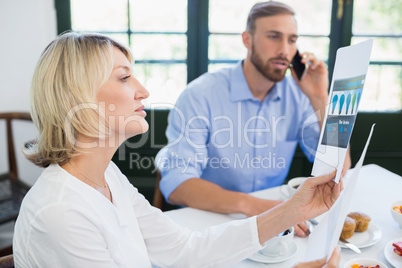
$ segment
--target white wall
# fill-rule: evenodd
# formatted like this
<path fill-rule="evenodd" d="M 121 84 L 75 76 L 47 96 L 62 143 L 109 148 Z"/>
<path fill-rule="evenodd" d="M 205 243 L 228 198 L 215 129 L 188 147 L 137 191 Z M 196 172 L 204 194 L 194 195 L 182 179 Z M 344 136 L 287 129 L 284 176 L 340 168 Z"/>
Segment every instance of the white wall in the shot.
<path fill-rule="evenodd" d="M 48 43 L 57 36 L 56 23 L 56 15 L 54 7 L 54 0 L 0 0 L 0 112 L 21 111 L 29 111 L 29 93 L 30 83 L 34 68 L 41 53 Z M 18 153 L 17 162 L 19 170 L 20 176 L 26 183 L 33 184 L 42 170 L 29 162 L 23 157 L 20 149 L 24 142 L 36 137 L 37 133 L 36 128 L 30 123 L 22 122 L 14 125 L 14 136 L 16 140 L 15 148 Z M 8 170 L 8 166 L 6 150 L 5 124 L 1 121 L 0 126 L 0 174 Z"/>

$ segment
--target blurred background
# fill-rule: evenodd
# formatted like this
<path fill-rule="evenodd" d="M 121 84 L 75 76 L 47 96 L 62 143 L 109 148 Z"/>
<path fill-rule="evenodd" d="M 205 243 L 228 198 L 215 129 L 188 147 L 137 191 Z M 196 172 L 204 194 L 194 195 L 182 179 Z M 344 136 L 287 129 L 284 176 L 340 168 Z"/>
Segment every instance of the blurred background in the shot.
<path fill-rule="evenodd" d="M 133 138 L 123 144 L 113 159 L 133 183 L 151 201 L 155 186 L 155 176 L 153 162 L 155 155 L 166 143 L 165 132 L 169 110 L 188 83 L 206 71 L 212 71 L 235 63 L 247 55 L 241 40 L 241 33 L 245 30 L 246 18 L 251 6 L 259 1 L 248 0 L 43 0 L 0 0 L 0 112 L 29 111 L 29 91 L 32 72 L 41 52 L 49 42 L 59 34 L 67 30 L 105 33 L 125 43 L 132 48 L 135 58 L 134 75 L 151 93 L 146 103 L 150 132 Z M 296 10 L 300 37 L 297 45 L 301 51 L 311 51 L 327 63 L 331 77 L 337 49 L 374 37 L 374 45 L 359 112 L 351 140 L 352 158 L 355 163 L 360 154 L 372 123 L 378 123 L 364 163 L 376 163 L 402 176 L 402 0 L 379 1 L 375 0 L 282 0 Z M 32 185 L 42 170 L 26 161 L 20 152 L 23 143 L 38 135 L 33 124 L 22 123 L 15 126 L 14 133 L 18 167 L 21 179 Z M 311 166 L 298 149 L 288 178 L 310 174 Z M 8 170 L 4 123 L 0 121 L 0 173 Z M 137 156 L 144 160 L 142 166 L 133 165 L 131 160 Z"/>

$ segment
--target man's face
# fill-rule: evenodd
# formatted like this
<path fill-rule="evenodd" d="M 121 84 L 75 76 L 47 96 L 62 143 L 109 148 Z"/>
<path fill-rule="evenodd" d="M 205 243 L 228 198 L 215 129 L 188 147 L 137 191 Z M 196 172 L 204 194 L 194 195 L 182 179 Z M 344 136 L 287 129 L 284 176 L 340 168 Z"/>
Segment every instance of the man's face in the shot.
<path fill-rule="evenodd" d="M 259 72 L 265 77 L 271 81 L 276 82 L 283 80 L 287 69 L 291 61 L 297 50 L 296 43 L 298 37 L 297 32 L 297 26 L 293 16 L 285 14 L 259 18 L 255 21 L 255 30 L 253 34 L 251 34 L 251 52 L 249 49 L 249 54 L 250 60 Z"/>

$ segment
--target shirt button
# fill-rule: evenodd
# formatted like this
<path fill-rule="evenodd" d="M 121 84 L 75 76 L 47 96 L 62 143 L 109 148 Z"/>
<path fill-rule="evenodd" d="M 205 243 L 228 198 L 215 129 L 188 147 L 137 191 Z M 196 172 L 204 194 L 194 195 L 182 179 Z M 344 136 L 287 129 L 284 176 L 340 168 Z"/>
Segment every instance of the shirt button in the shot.
<path fill-rule="evenodd" d="M 257 132 L 257 136 L 261 136 L 262 134 L 262 132 Z"/>

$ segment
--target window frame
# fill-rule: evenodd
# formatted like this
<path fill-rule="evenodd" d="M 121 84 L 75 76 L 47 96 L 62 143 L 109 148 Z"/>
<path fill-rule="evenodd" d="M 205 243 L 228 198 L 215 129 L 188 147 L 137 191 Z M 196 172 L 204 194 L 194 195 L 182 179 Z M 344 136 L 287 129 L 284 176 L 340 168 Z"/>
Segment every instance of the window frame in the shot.
<path fill-rule="evenodd" d="M 210 34 L 229 35 L 236 35 L 239 33 L 217 33 L 209 32 L 209 0 L 188 0 L 188 8 L 187 12 L 188 18 L 187 32 L 141 32 L 131 31 L 130 26 L 130 19 L 128 21 L 128 30 L 123 32 L 111 32 L 106 31 L 100 33 L 119 33 L 128 34 L 128 40 L 131 41 L 131 34 L 185 34 L 187 37 L 187 59 L 183 60 L 135 60 L 139 63 L 148 63 L 167 64 L 178 63 L 187 65 L 187 84 L 207 71 L 209 63 L 234 63 L 238 60 L 211 60 L 208 58 L 209 38 Z M 331 83 L 337 49 L 351 44 L 352 37 L 373 37 L 396 38 L 402 38 L 402 35 L 361 35 L 352 33 L 353 13 L 354 0 L 332 0 L 331 23 L 331 27 L 329 36 L 329 52 L 328 59 L 329 79 Z M 55 0 L 55 5 L 57 17 L 57 30 L 59 34 L 72 29 L 70 0 Z M 371 61 L 370 65 L 402 66 L 402 61 Z M 342 16 L 338 18 L 339 3 L 343 5 L 342 10 Z M 128 17 L 130 17 L 130 1 L 127 1 L 128 7 Z M 388 112 L 373 112 L 376 113 L 390 113 Z M 402 112 L 402 108 L 401 110 L 394 112 Z M 316 35 L 311 36 L 316 37 Z"/>

